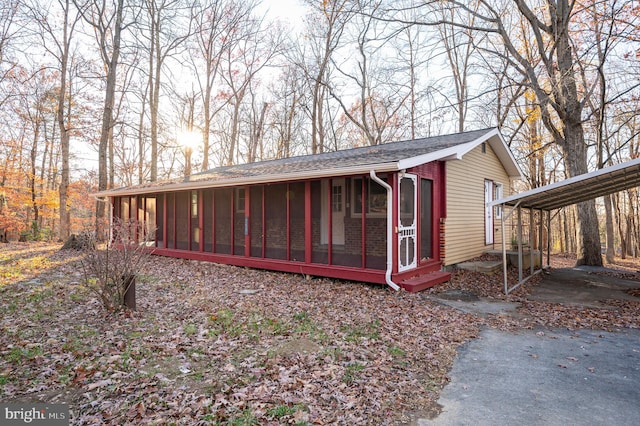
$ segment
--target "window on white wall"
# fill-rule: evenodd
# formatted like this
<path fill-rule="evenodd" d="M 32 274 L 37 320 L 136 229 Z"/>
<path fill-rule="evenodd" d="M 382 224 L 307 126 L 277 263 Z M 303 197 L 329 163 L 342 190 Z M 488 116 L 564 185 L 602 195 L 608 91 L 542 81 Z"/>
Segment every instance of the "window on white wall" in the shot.
<path fill-rule="evenodd" d="M 497 182 L 493 182 L 494 188 L 494 196 L 493 200 L 498 200 L 502 198 L 503 196 L 503 186 L 502 184 Z M 503 206 L 500 205 L 496 206 L 495 217 L 495 219 L 501 219 L 502 215 L 502 207 Z"/>

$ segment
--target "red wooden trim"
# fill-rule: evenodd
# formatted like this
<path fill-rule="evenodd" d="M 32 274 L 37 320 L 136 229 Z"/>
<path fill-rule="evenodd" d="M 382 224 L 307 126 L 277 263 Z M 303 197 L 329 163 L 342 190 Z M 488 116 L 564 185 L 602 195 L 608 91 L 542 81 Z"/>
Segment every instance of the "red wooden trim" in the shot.
<path fill-rule="evenodd" d="M 290 183 L 287 183 L 286 186 L 285 198 L 286 198 L 286 242 L 287 247 L 286 250 L 286 259 L 291 261 L 290 248 L 290 210 Z"/>
<path fill-rule="evenodd" d="M 365 181 L 366 179 L 364 174 L 361 179 L 362 184 L 361 185 L 361 264 L 362 268 L 366 268 L 366 212 L 365 208 L 366 206 L 366 200 L 365 198 L 366 194 Z M 371 181 L 367 184 L 370 185 Z M 353 186 L 353 179 L 352 184 Z"/>
<path fill-rule="evenodd" d="M 211 229 L 212 237 L 212 243 L 211 252 L 215 254 L 216 248 L 216 224 L 217 220 L 216 215 L 216 194 L 217 190 L 213 189 L 211 189 L 212 197 L 212 231 Z"/>
<path fill-rule="evenodd" d="M 313 264 L 298 262 L 292 262 L 274 259 L 265 259 L 219 254 L 192 252 L 186 250 L 154 249 L 153 254 L 172 257 L 199 260 L 243 267 L 247 267 L 291 273 L 301 274 L 348 280 L 352 281 L 385 284 L 385 270 L 364 269 L 357 267 L 349 267 L 334 265 Z"/>
<path fill-rule="evenodd" d="M 141 196 L 142 203 L 143 207 L 142 217 L 141 224 L 141 230 L 143 234 L 143 237 L 146 243 L 147 235 L 147 231 L 146 233 L 147 227 L 147 200 L 146 196 Z"/>
<path fill-rule="evenodd" d="M 163 243 L 163 247 L 162 248 L 166 249 L 167 247 L 167 238 L 168 240 L 167 231 L 167 194 L 163 194 Z"/>
<path fill-rule="evenodd" d="M 244 190 L 245 195 L 244 208 L 244 234 L 245 248 L 244 253 L 246 257 L 251 257 L 251 234 L 250 211 L 250 187 L 245 187 Z"/>
<path fill-rule="evenodd" d="M 192 197 L 194 191 L 188 190 L 186 195 L 188 200 L 187 205 L 187 232 L 187 244 L 188 250 L 192 250 Z"/>
<path fill-rule="evenodd" d="M 176 249 L 177 247 L 177 198 L 177 193 L 174 192 L 173 195 L 173 247 L 171 248 Z"/>
<path fill-rule="evenodd" d="M 305 184 L 305 263 L 311 263 L 312 257 L 312 212 L 311 181 L 306 181 Z"/>
<path fill-rule="evenodd" d="M 265 207 L 266 209 L 265 190 L 265 185 L 262 185 L 261 196 L 261 218 L 262 226 L 261 249 L 261 255 L 260 257 L 264 258 L 266 254 L 266 212 Z"/>
<path fill-rule="evenodd" d="M 329 177 L 328 182 L 328 222 L 327 226 L 328 230 L 328 234 L 327 238 L 328 244 L 328 249 L 327 253 L 328 261 L 328 265 L 332 265 L 332 247 L 333 241 L 332 237 L 333 219 L 332 211 L 333 183 L 333 179 Z"/>
<path fill-rule="evenodd" d="M 204 251 L 204 190 L 198 190 L 198 218 L 199 224 L 198 222 L 199 230 L 199 251 L 202 252 Z"/>
<path fill-rule="evenodd" d="M 231 222 L 230 227 L 230 252 L 233 256 L 235 252 L 235 199 L 236 187 L 232 187 L 230 190 L 231 193 L 230 198 L 230 210 L 231 208 L 230 219 Z"/>

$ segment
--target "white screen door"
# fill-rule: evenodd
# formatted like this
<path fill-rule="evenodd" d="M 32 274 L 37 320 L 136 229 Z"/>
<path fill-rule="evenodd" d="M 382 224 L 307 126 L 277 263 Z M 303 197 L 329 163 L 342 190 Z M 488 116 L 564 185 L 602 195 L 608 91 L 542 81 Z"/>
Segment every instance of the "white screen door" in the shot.
<path fill-rule="evenodd" d="M 399 201 L 398 206 L 399 212 L 398 235 L 398 242 L 399 272 L 417 267 L 416 221 L 417 209 L 417 177 L 414 175 L 406 174 L 400 179 L 399 186 Z"/>

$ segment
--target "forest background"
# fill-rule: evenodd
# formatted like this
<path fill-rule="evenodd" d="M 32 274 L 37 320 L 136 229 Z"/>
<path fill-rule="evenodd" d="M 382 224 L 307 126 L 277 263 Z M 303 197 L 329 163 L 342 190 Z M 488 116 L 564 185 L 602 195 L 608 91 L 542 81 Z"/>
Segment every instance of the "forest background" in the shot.
<path fill-rule="evenodd" d="M 495 126 L 500 128 L 527 178 L 519 189 L 533 188 L 640 156 L 638 111 L 640 99 L 640 2 L 621 0 L 291 0 L 283 3 L 295 14 L 281 15 L 283 2 L 246 0 L 4 0 L 0 5 L 0 228 L 24 239 L 65 239 L 70 233 L 90 229 L 101 233 L 107 213 L 105 204 L 89 196 L 95 191 L 168 179 L 219 166 L 302 155 Z M 556 250 L 578 252 L 578 263 L 598 264 L 602 241 L 609 255 L 640 256 L 640 216 L 637 187 L 602 199 L 562 210 L 550 233 Z"/>

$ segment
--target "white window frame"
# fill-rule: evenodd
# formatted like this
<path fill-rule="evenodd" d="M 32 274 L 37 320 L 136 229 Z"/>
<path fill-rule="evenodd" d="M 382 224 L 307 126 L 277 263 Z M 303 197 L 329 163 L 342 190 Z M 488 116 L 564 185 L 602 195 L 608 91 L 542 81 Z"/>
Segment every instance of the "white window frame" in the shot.
<path fill-rule="evenodd" d="M 245 211 L 245 204 L 246 192 L 245 188 L 235 188 L 234 199 L 235 207 L 235 211 L 238 213 L 244 213 Z M 240 196 L 240 191 L 242 191 L 242 196 Z"/>
<path fill-rule="evenodd" d="M 494 190 L 494 201 L 503 198 L 503 184 L 499 182 L 493 182 Z M 494 219 L 501 219 L 502 217 L 502 207 L 501 205 L 497 205 L 494 214 Z"/>

